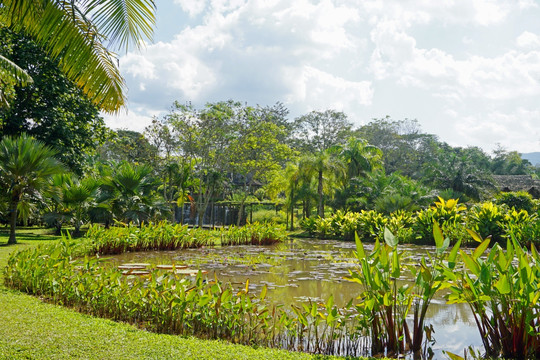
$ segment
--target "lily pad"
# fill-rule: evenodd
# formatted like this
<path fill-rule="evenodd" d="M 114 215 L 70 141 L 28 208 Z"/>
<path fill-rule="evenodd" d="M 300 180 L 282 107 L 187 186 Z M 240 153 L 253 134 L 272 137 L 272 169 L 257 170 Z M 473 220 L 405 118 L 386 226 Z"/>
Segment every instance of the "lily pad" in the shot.
<path fill-rule="evenodd" d="M 185 269 L 189 266 L 185 265 L 167 264 L 159 264 L 161 265 L 156 265 L 156 268 L 159 269 L 171 270 L 174 269 Z"/>

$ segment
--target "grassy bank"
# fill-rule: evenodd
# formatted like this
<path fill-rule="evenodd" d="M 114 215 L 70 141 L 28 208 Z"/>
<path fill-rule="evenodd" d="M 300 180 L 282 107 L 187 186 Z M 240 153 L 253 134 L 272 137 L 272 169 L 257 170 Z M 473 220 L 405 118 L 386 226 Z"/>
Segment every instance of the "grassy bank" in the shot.
<path fill-rule="evenodd" d="M 312 355 L 268 349 L 258 349 L 216 341 L 205 341 L 193 338 L 184 338 L 176 336 L 155 334 L 140 330 L 132 326 L 98 318 L 90 317 L 62 307 L 44 303 L 37 298 L 7 289 L 0 284 L 0 301 L 2 305 L 0 312 L 0 359 L 180 359 L 313 359 Z M 43 231 L 25 230 L 18 238 L 19 244 L 12 246 L 6 246 L 7 234 L 0 231 L 0 267 L 4 267 L 10 252 L 56 240 L 57 237 L 47 235 Z"/>

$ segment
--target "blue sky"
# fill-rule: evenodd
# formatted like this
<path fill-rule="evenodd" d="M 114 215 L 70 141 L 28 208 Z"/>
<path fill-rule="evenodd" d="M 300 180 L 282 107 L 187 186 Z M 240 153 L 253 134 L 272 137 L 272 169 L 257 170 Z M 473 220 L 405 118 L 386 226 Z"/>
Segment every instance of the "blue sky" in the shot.
<path fill-rule="evenodd" d="M 108 125 L 114 128 L 128 128 L 141 131 L 150 123 L 151 117 L 166 114 L 174 100 L 202 106 L 207 102 L 232 99 L 255 105 L 270 105 L 280 101 L 289 109 L 291 118 L 316 110 L 334 109 L 344 111 L 356 126 L 368 123 L 371 119 L 389 116 L 393 119 L 417 119 L 424 132 L 433 133 L 453 146 L 479 146 L 489 152 L 499 144 L 510 150 L 525 152 L 540 151 L 540 16 L 540 2 L 533 0 L 365 0 L 359 1 L 255 0 L 158 0 L 157 25 L 153 43 L 149 43 L 144 50 L 125 54 L 120 57 L 120 69 L 128 85 L 128 113 L 105 117 Z"/>

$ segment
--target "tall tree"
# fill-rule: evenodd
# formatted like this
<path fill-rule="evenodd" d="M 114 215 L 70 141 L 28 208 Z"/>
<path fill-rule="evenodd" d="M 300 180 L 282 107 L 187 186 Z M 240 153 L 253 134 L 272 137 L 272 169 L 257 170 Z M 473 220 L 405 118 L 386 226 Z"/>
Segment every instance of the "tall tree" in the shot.
<path fill-rule="evenodd" d="M 290 157 L 291 152 L 289 148 L 286 144 L 280 142 L 285 136 L 286 128 L 273 122 L 266 120 L 264 116 L 260 116 L 265 113 L 250 107 L 245 107 L 235 120 L 235 131 L 236 135 L 231 141 L 231 170 L 235 175 L 240 177 L 242 182 L 242 194 L 237 221 L 237 226 L 243 221 L 242 216 L 246 199 L 252 193 L 253 185 L 257 182 L 261 183 L 266 180 L 265 176 L 268 172 L 279 168 L 280 164 Z"/>
<path fill-rule="evenodd" d="M 107 44 L 112 49 L 127 49 L 129 44 L 141 46 L 144 40 L 151 38 L 155 18 L 154 14 L 155 6 L 153 0 L 88 0 L 72 1 L 50 0 L 3 0 L 0 15 L 0 25 L 28 35 L 44 48 L 51 57 L 59 60 L 60 69 L 83 90 L 95 105 L 106 111 L 116 111 L 125 104 L 124 82 L 117 67 L 115 54 L 103 44 Z M 3 80 L 0 89 L 0 99 L 6 99 L 5 85 L 11 85 L 15 83 L 28 83 L 30 78 L 21 67 L 0 54 L 0 70 Z"/>
<path fill-rule="evenodd" d="M 382 161 L 383 153 L 378 147 L 368 144 L 366 140 L 350 137 L 346 144 L 339 147 L 336 150 L 345 162 L 347 169 L 347 175 L 348 179 L 362 176 L 377 169 L 382 169 L 383 165 Z"/>
<path fill-rule="evenodd" d="M 326 194 L 332 193 L 333 185 L 344 177 L 346 172 L 345 165 L 341 159 L 336 154 L 336 153 L 329 150 L 317 153 L 308 156 L 302 160 L 305 171 L 315 177 L 317 184 L 318 205 L 317 208 L 319 217 L 324 218 L 325 193 Z"/>
<path fill-rule="evenodd" d="M 26 135 L 23 135 L 17 138 L 5 137 L 0 141 L 0 183 L 2 187 L 8 194 L 10 202 L 9 208 L 10 216 L 10 233 L 8 244 L 16 244 L 16 231 L 17 211 L 18 205 L 24 194 L 39 193 L 47 184 L 48 178 L 54 174 L 61 172 L 63 168 L 60 162 L 54 157 L 56 153 L 54 150 L 40 142 Z"/>
<path fill-rule="evenodd" d="M 149 164 L 154 164 L 158 155 L 158 149 L 149 142 L 144 135 L 138 132 L 130 130 L 116 130 L 97 150 L 100 158 L 104 161 L 113 161 L 120 162 L 125 160 L 132 163 Z"/>
<path fill-rule="evenodd" d="M 89 101 L 81 90 L 77 87 L 58 69 L 57 62 L 51 59 L 32 41 L 28 38 L 0 28 L 0 52 L 14 60 L 28 72 L 33 78 L 33 83 L 25 87 L 17 86 L 13 88 L 13 94 L 10 98 L 9 107 L 0 108 L 0 136 L 17 136 L 24 132 L 32 136 L 57 150 L 59 159 L 73 171 L 82 173 L 85 162 L 85 154 L 93 152 L 98 144 L 104 140 L 107 132 L 103 119 L 99 115 L 98 108 Z"/>
<path fill-rule="evenodd" d="M 492 170 L 494 174 L 499 175 L 525 175 L 534 173 L 534 169 L 531 163 L 526 159 L 522 159 L 520 154 L 516 151 L 509 151 L 499 145 L 493 152 L 494 156 L 492 162 Z"/>
<path fill-rule="evenodd" d="M 318 153 L 323 152 L 328 149 L 345 141 L 351 134 L 352 123 L 349 122 L 345 113 L 332 110 L 324 111 L 313 111 L 296 119 L 294 123 L 295 132 L 295 137 L 297 142 L 297 146 L 301 151 L 313 153 Z"/>
<path fill-rule="evenodd" d="M 106 171 L 107 175 L 103 178 L 99 193 L 96 200 L 100 209 L 109 214 L 101 214 L 101 218 L 111 218 L 129 223 L 131 222 L 138 225 L 147 220 L 154 214 L 161 211 L 163 207 L 155 194 L 156 182 L 152 175 L 152 170 L 149 166 L 143 165 L 136 165 L 126 162 L 114 165 Z"/>
<path fill-rule="evenodd" d="M 422 133 L 419 125 L 417 121 L 408 119 L 400 120 L 393 120 L 389 117 L 379 119 L 375 119 L 355 131 L 355 135 L 359 138 L 365 139 L 370 144 L 379 148 L 383 153 L 383 162 L 386 175 L 397 172 L 414 179 L 419 179 L 423 177 L 425 164 L 432 161 L 433 154 L 438 147 L 438 141 L 435 135 Z"/>
<path fill-rule="evenodd" d="M 209 103 L 202 109 L 196 109 L 191 104 L 183 105 L 177 102 L 173 106 L 171 113 L 167 116 L 167 120 L 171 125 L 180 145 L 180 153 L 189 163 L 196 161 L 194 172 L 198 188 L 193 190 L 196 200 L 199 226 L 202 226 L 204 215 L 210 203 L 215 197 L 231 170 L 230 163 L 231 156 L 230 147 L 235 135 L 234 123 L 243 109 L 241 103 L 230 100 L 213 103 Z"/>

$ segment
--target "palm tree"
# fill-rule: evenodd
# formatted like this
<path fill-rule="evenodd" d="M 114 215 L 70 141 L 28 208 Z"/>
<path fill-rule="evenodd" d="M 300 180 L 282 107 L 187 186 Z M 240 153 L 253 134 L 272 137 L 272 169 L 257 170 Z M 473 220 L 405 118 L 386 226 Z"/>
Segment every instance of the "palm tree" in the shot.
<path fill-rule="evenodd" d="M 0 25 L 29 36 L 44 48 L 51 57 L 59 60 L 61 70 L 85 92 L 93 103 L 105 111 L 114 112 L 124 105 L 126 99 L 124 94 L 125 84 L 117 66 L 117 56 L 103 44 L 107 43 L 111 49 L 128 49 L 128 44 L 133 43 L 138 47 L 144 43 L 144 39 L 150 39 L 155 21 L 154 11 L 155 5 L 153 0 L 75 0 L 71 1 L 57 0 L 2 0 L 0 4 Z M 28 75 L 18 66 L 4 57 L 0 56 L 0 70 L 3 74 L 0 84 L 0 100 L 6 104 L 5 88 L 18 82 L 21 86 L 31 81 Z"/>
<path fill-rule="evenodd" d="M 344 163 L 335 154 L 331 149 L 311 155 L 309 155 L 302 160 L 303 167 L 308 174 L 315 175 L 317 179 L 318 210 L 318 214 L 322 219 L 324 216 L 324 186 L 333 180 L 343 178 L 345 171 Z"/>
<path fill-rule="evenodd" d="M 92 177 L 87 177 L 80 179 L 71 174 L 58 174 L 53 176 L 51 186 L 52 190 L 50 196 L 53 201 L 54 207 L 50 212 L 44 215 L 44 218 L 55 224 L 57 228 L 57 233 L 60 234 L 62 225 L 65 221 L 70 219 L 75 229 L 73 236 L 80 235 L 80 229 L 88 215 L 88 211 L 93 204 L 97 189 L 99 185 L 98 180 Z"/>
<path fill-rule="evenodd" d="M 102 217 L 109 219 L 112 217 L 120 221 L 131 222 L 139 225 L 144 221 L 149 219 L 153 212 L 166 209 L 164 204 L 159 204 L 155 199 L 153 191 L 156 188 L 157 184 L 151 175 L 152 171 L 151 167 L 134 165 L 124 162 L 117 166 L 113 173 L 103 178 L 103 182 L 100 187 L 100 194 L 98 194 L 96 201 L 100 210 L 108 212 L 110 214 L 101 214 Z"/>
<path fill-rule="evenodd" d="M 340 146 L 336 149 L 345 162 L 347 167 L 347 176 L 349 180 L 355 177 L 362 177 L 369 173 L 382 168 L 382 159 L 383 153 L 378 147 L 371 145 L 365 140 L 351 137 L 345 146 Z"/>
<path fill-rule="evenodd" d="M 54 158 L 56 153 L 53 149 L 34 139 L 25 135 L 23 135 L 17 138 L 5 137 L 0 142 L 0 183 L 7 191 L 10 203 L 9 207 L 10 217 L 10 233 L 8 244 L 16 244 L 16 231 L 17 211 L 18 205 L 22 198 L 26 194 L 35 194 L 40 192 L 47 184 L 48 178 L 54 174 L 61 172 L 63 168 L 60 162 Z"/>

